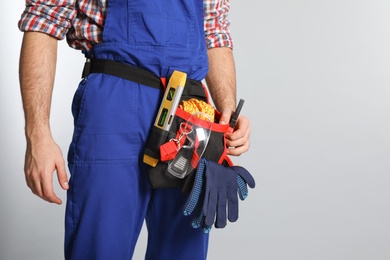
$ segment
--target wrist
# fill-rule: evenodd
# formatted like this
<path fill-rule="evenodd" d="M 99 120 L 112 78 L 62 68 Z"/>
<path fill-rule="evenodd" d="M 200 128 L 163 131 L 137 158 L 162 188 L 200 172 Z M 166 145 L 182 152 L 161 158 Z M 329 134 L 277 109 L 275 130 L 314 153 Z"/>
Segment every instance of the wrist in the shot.
<path fill-rule="evenodd" d="M 49 125 L 44 125 L 46 126 L 26 126 L 25 129 L 25 136 L 28 143 L 29 141 L 29 143 L 38 141 L 46 139 L 52 137 L 51 132 Z"/>

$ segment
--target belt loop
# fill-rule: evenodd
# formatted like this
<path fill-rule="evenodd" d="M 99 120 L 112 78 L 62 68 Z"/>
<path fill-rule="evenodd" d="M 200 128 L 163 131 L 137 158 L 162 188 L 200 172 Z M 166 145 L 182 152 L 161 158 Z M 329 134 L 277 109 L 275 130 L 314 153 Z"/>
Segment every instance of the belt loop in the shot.
<path fill-rule="evenodd" d="M 82 74 L 82 78 L 83 78 L 87 77 L 90 73 L 91 65 L 91 61 L 88 57 L 87 59 L 84 66 Z"/>

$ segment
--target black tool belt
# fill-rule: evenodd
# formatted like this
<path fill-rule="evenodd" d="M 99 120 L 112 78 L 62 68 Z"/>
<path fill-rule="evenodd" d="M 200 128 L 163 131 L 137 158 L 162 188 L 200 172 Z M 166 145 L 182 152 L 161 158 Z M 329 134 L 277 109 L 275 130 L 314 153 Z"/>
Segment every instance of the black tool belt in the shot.
<path fill-rule="evenodd" d="M 82 75 L 82 79 L 86 77 L 90 74 L 97 73 L 101 73 L 110 75 L 122 78 L 143 85 L 156 88 L 163 89 L 164 87 L 161 79 L 153 73 L 147 70 L 143 69 L 124 63 L 112 60 L 92 59 L 88 59 L 85 63 Z M 206 100 L 207 98 L 201 82 L 191 79 L 187 79 L 185 87 L 182 95 L 182 99 L 185 100 L 194 97 L 202 100 Z"/>
<path fill-rule="evenodd" d="M 151 72 L 131 65 L 116 61 L 108 60 L 91 59 L 86 61 L 82 76 L 84 78 L 93 73 L 102 73 L 122 78 L 146 86 L 163 89 L 165 88 L 164 81 Z M 167 172 L 167 162 L 159 161 L 155 167 L 150 166 L 145 164 L 150 183 L 153 188 L 161 188 L 180 187 L 184 193 L 190 193 L 194 181 L 195 175 L 193 171 L 183 179 L 177 178 Z M 178 108 L 170 130 L 166 131 L 153 126 L 150 131 L 148 140 L 145 149 L 145 153 L 155 158 L 160 158 L 160 146 L 176 136 L 180 128 L 181 123 L 186 121 L 192 115 Z M 208 147 L 204 153 L 203 157 L 209 160 L 217 162 L 224 165 L 228 165 L 224 133 L 228 131 L 228 125 L 219 125 L 214 122 L 211 133 Z M 209 102 L 207 93 L 201 82 L 187 78 L 186 84 L 184 88 L 181 100 L 188 100 L 192 98 Z M 215 115 L 219 115 L 218 110 Z"/>

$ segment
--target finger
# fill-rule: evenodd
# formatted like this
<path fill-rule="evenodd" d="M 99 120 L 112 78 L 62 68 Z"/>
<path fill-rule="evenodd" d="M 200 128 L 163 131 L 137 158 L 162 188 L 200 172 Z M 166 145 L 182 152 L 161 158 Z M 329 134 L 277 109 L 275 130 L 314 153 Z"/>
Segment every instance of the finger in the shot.
<path fill-rule="evenodd" d="M 59 204 L 59 205 L 62 204 L 62 200 L 58 197 L 56 195 L 54 192 L 52 180 L 52 176 L 53 174 L 52 172 L 46 174 L 46 178 L 41 180 L 42 190 L 42 194 L 41 198 L 49 202 Z"/>
<path fill-rule="evenodd" d="M 239 212 L 238 201 L 237 192 L 232 190 L 230 194 L 229 193 L 228 204 L 228 218 L 230 222 L 236 222 L 238 218 Z"/>
<path fill-rule="evenodd" d="M 238 192 L 239 196 L 242 201 L 246 199 L 248 195 L 248 191 L 247 184 L 240 175 L 237 175 Z"/>
<path fill-rule="evenodd" d="M 60 199 L 54 194 L 52 184 L 50 180 L 49 184 L 51 185 L 48 185 L 42 180 L 38 177 L 34 179 L 32 175 L 30 175 L 26 177 L 28 187 L 30 188 L 33 193 L 34 194 L 43 199 L 46 201 L 54 203 L 61 204 L 62 203 L 61 199 Z"/>
<path fill-rule="evenodd" d="M 247 183 L 250 188 L 255 188 L 255 181 L 253 177 L 249 172 L 249 171 L 244 168 L 240 166 L 234 166 L 232 167 L 241 178 Z"/>
<path fill-rule="evenodd" d="M 221 111 L 221 116 L 219 122 L 219 124 L 228 124 L 230 120 L 232 113 L 232 111 L 230 110 L 226 110 L 226 109 Z"/>
<path fill-rule="evenodd" d="M 69 187 L 68 181 L 68 177 L 66 171 L 65 164 L 63 160 L 62 160 L 56 164 L 57 173 L 57 177 L 60 185 L 62 188 L 62 189 L 67 190 Z"/>
<path fill-rule="evenodd" d="M 207 215 L 208 214 L 209 200 L 210 192 L 207 188 L 205 194 L 203 201 L 203 206 L 202 211 L 204 215 Z"/>
<path fill-rule="evenodd" d="M 226 136 L 228 139 L 229 140 L 233 141 L 238 140 L 245 137 L 249 136 L 251 130 L 249 125 L 249 121 L 248 123 L 241 123 L 236 125 L 236 127 L 232 133 L 227 133 Z"/>
<path fill-rule="evenodd" d="M 41 198 L 44 200 L 48 202 L 53 203 L 60 205 L 62 204 L 62 200 L 58 197 L 56 195 L 53 190 L 47 189 L 44 188 L 43 194 Z"/>
<path fill-rule="evenodd" d="M 250 131 L 247 131 L 245 135 L 243 136 L 238 136 L 238 139 L 232 140 L 226 139 L 226 146 L 228 147 L 228 151 L 227 151 L 229 155 L 239 155 L 249 150 L 250 146 Z"/>
<path fill-rule="evenodd" d="M 214 224 L 215 217 L 216 213 L 217 200 L 217 196 L 216 192 L 211 192 L 209 196 L 209 202 L 207 206 L 207 209 L 208 210 L 204 211 L 205 217 L 205 225 L 206 225 L 210 226 Z"/>
<path fill-rule="evenodd" d="M 228 150 L 228 154 L 231 155 L 239 155 L 249 150 L 250 146 L 250 129 L 249 127 L 244 130 L 245 129 L 238 129 L 234 132 L 229 134 L 227 134 L 226 145 L 229 149 Z"/>
<path fill-rule="evenodd" d="M 250 143 L 248 142 L 244 144 L 244 145 L 236 147 L 228 147 L 227 152 L 230 155 L 234 156 L 238 156 L 248 151 L 250 147 Z"/>
<path fill-rule="evenodd" d="M 24 173 L 25 171 L 25 179 L 28 187 L 29 187 L 33 194 L 38 195 L 36 196 L 42 197 L 42 192 L 40 180 L 39 175 L 36 178 L 34 172 L 35 171 L 30 170 L 29 167 L 25 166 Z"/>
<path fill-rule="evenodd" d="M 232 140 L 236 140 L 248 135 L 249 135 L 250 129 L 250 120 L 245 117 L 246 116 L 240 115 L 238 119 L 233 132 L 227 134 L 228 139 Z"/>
<path fill-rule="evenodd" d="M 27 176 L 26 177 L 27 186 L 29 187 L 33 194 L 37 195 L 37 196 L 42 198 L 42 191 L 41 184 L 39 180 L 40 179 L 36 180 L 35 180 L 31 175 Z"/>
<path fill-rule="evenodd" d="M 206 234 L 210 233 L 210 232 L 212 228 L 212 226 L 204 225 L 203 230 L 204 233 Z"/>
<path fill-rule="evenodd" d="M 203 202 L 199 200 L 203 191 L 204 194 L 204 187 L 203 183 L 205 167 L 205 159 L 202 158 L 199 163 L 198 168 L 196 172 L 195 182 L 190 194 L 190 195 L 186 203 L 184 208 L 183 213 L 186 216 L 190 215 L 193 211 L 196 205 L 201 204 L 203 208 Z"/>
<path fill-rule="evenodd" d="M 227 140 L 226 138 L 226 145 L 229 147 L 237 147 L 242 146 L 248 144 L 249 144 L 250 140 L 249 132 L 246 133 L 246 134 L 237 138 L 233 140 L 228 138 Z"/>
<path fill-rule="evenodd" d="M 196 207 L 193 220 L 192 219 L 192 223 L 191 223 L 193 228 L 197 228 L 201 227 L 204 220 L 204 216 L 203 213 L 202 208 L 203 207 L 200 206 Z"/>
<path fill-rule="evenodd" d="M 227 223 L 226 208 L 226 195 L 223 196 L 218 198 L 217 212 L 216 219 L 215 227 L 218 228 L 223 228 L 225 227 Z M 226 194 L 226 191 L 224 191 L 222 192 Z"/>
<path fill-rule="evenodd" d="M 231 133 L 227 133 L 226 136 L 227 140 L 231 141 L 235 141 L 243 139 L 248 139 L 248 138 L 250 135 L 250 128 L 248 127 L 246 128 L 237 128 Z"/>

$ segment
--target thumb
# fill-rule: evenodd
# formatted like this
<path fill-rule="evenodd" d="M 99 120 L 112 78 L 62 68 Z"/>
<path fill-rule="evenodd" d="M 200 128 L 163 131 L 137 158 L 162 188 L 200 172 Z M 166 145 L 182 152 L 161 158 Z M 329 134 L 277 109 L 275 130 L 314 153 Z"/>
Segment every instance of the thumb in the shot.
<path fill-rule="evenodd" d="M 61 187 L 65 190 L 69 189 L 68 178 L 66 171 L 65 166 L 65 164 L 63 160 L 59 162 L 58 162 L 56 166 L 58 180 Z"/>
<path fill-rule="evenodd" d="M 221 124 L 228 124 L 230 120 L 232 113 L 232 111 L 231 110 L 227 110 L 225 109 L 221 111 L 221 116 L 219 122 Z"/>
<path fill-rule="evenodd" d="M 243 180 L 247 183 L 250 188 L 255 188 L 255 181 L 253 177 L 249 172 L 249 171 L 244 168 L 245 167 L 237 166 L 233 166 L 232 168 L 236 171 L 238 175 L 242 177 Z"/>

